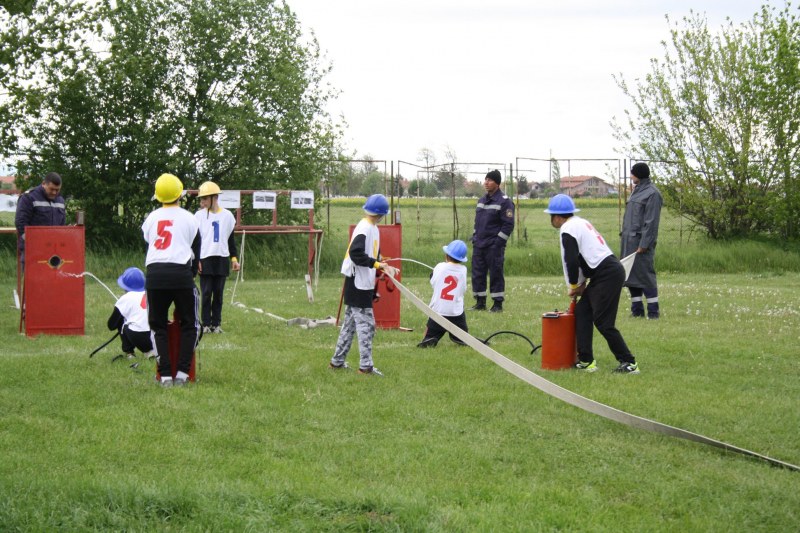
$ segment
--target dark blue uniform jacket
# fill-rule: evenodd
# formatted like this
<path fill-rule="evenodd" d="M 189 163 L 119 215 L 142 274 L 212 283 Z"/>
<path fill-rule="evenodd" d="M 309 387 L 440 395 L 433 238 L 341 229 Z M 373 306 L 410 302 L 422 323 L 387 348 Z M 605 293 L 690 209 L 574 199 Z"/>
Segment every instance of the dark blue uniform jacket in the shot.
<path fill-rule="evenodd" d="M 514 229 L 514 206 L 513 201 L 498 189 L 492 196 L 485 195 L 477 202 L 474 231 L 472 238 L 473 246 L 480 248 L 485 248 L 495 246 L 505 246 Z"/>
<path fill-rule="evenodd" d="M 18 199 L 15 220 L 18 236 L 18 248 L 23 251 L 25 246 L 24 234 L 26 226 L 63 226 L 66 222 L 65 199 L 60 195 L 51 201 L 46 195 L 43 187 L 40 185 L 22 194 Z"/>

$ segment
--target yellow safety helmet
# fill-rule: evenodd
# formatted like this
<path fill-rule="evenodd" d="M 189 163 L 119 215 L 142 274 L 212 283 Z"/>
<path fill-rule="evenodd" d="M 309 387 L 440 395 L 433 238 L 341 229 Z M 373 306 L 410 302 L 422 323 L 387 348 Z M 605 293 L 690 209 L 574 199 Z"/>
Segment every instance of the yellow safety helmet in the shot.
<path fill-rule="evenodd" d="M 164 173 L 157 180 L 155 186 L 155 199 L 162 203 L 167 204 L 173 203 L 179 199 L 183 193 L 183 184 L 174 174 Z"/>
<path fill-rule="evenodd" d="M 207 181 L 200 185 L 198 193 L 198 198 L 214 195 L 220 195 L 221 191 L 218 185 L 211 181 Z"/>

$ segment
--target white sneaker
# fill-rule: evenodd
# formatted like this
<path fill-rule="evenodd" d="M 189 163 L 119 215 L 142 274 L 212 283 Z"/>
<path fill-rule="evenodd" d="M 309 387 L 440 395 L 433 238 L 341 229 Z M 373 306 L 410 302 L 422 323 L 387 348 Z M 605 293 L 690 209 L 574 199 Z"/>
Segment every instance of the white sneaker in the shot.
<path fill-rule="evenodd" d="M 364 368 L 359 368 L 358 373 L 361 374 L 378 376 L 382 377 L 385 375 L 379 370 L 373 366 L 374 367 Z"/>

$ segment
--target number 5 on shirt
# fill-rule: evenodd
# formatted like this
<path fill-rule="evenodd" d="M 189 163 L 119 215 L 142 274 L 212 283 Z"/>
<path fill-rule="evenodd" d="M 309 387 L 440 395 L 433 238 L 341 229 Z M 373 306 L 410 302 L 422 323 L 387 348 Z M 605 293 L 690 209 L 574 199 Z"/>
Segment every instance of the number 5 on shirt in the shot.
<path fill-rule="evenodd" d="M 169 220 L 159 220 L 157 228 L 157 233 L 159 237 L 154 243 L 154 247 L 159 250 L 163 250 L 169 247 L 171 243 L 172 239 L 172 234 L 168 229 L 173 225 L 173 221 Z"/>

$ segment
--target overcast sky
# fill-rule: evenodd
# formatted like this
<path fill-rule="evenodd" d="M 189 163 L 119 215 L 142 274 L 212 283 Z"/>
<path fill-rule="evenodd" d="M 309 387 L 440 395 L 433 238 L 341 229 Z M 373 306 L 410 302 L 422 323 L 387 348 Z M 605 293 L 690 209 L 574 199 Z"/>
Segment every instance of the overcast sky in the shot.
<path fill-rule="evenodd" d="M 729 16 L 736 24 L 750 20 L 764 2 L 749 0 L 642 1 L 612 0 L 554 0 L 549 2 L 526 0 L 286 0 L 306 29 L 313 29 L 333 70 L 328 81 L 342 92 L 330 110 L 347 119 L 346 146 L 360 156 L 368 154 L 377 159 L 416 162 L 422 147 L 434 150 L 442 164 L 447 147 L 456 152 L 459 161 L 515 163 L 517 157 L 548 158 L 619 158 L 609 122 L 629 105 L 611 75 L 622 73 L 628 82 L 647 74 L 652 57 L 663 57 L 661 42 L 670 38 L 666 15 L 676 22 L 693 10 L 707 15 L 710 28 L 717 30 Z M 595 173 L 575 162 L 570 174 Z M 547 175 L 531 176 L 536 182 L 546 179 Z"/>

